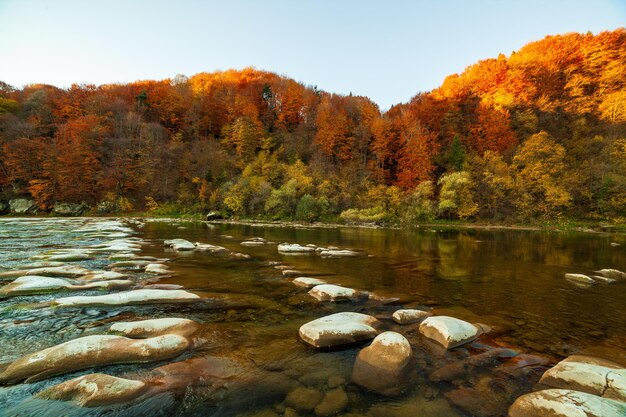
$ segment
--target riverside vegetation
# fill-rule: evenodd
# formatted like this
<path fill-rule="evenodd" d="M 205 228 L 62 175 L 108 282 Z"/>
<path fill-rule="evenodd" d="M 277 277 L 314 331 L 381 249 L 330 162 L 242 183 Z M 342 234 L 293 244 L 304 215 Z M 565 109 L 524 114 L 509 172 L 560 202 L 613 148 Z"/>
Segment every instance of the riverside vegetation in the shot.
<path fill-rule="evenodd" d="M 623 224 L 626 218 L 626 30 L 620 29 L 611 32 L 550 36 L 527 45 L 512 54 L 478 62 L 459 74 L 448 76 L 440 87 L 382 112 L 368 97 L 332 94 L 279 75 L 250 68 L 153 81 L 105 85 L 74 85 L 66 90 L 47 85 L 29 85 L 19 89 L 0 83 L 0 212 L 30 213 L 39 211 L 112 213 L 146 211 L 154 215 L 193 214 L 216 210 L 227 216 L 310 221 L 320 220 L 370 222 L 427 222 L 438 219 L 538 223 L 572 219 Z"/>

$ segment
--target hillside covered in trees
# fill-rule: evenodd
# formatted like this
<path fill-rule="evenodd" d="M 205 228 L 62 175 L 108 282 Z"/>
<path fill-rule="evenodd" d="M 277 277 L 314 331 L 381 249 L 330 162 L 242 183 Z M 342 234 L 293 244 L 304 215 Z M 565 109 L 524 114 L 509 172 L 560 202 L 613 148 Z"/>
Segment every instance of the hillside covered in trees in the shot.
<path fill-rule="evenodd" d="M 23 196 L 33 198 L 41 210 L 48 210 L 57 202 L 85 203 L 102 213 L 147 210 L 158 214 L 195 213 L 218 210 L 232 216 L 303 220 L 428 221 L 435 218 L 501 221 L 539 221 L 562 218 L 626 221 L 626 29 L 609 32 L 552 36 L 527 45 L 512 55 L 483 60 L 446 79 L 441 87 L 383 112 L 367 97 L 335 95 L 279 75 L 250 68 L 153 81 L 105 85 L 74 85 L 66 90 L 47 85 L 31 85 L 19 89 L 0 83 L 0 201 Z"/>

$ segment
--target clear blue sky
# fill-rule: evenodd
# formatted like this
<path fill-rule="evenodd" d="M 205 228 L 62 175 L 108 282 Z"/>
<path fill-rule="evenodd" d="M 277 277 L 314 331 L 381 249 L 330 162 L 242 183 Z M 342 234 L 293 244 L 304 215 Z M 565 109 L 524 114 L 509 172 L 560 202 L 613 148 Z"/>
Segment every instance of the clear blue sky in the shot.
<path fill-rule="evenodd" d="M 394 103 L 408 100 L 419 91 L 426 91 L 440 85 L 446 75 L 460 71 L 479 59 L 510 53 L 527 43 L 550 34 L 610 30 L 626 25 L 626 0 L 485 0 L 481 1 L 461 0 L 402 1 L 330 0 L 165 1 L 153 0 L 0 0 L 0 80 L 19 87 L 27 83 L 42 82 L 66 88 L 74 82 L 103 83 L 166 78 L 180 74 L 191 75 L 197 72 L 251 66 L 280 73 L 327 91 L 367 95 L 385 109 Z"/>

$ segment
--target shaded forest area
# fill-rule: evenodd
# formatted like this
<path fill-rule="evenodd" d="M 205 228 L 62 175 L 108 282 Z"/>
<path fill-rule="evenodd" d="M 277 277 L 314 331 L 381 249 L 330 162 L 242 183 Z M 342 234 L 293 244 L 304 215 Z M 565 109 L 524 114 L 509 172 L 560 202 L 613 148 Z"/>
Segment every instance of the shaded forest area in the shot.
<path fill-rule="evenodd" d="M 611 32 L 550 36 L 527 45 L 512 55 L 483 60 L 446 79 L 441 87 L 383 112 L 368 97 L 334 95 L 279 75 L 250 68 L 162 80 L 104 85 L 74 85 L 67 90 L 40 84 L 17 89 L 0 82 L 0 201 L 23 196 L 32 197 L 41 210 L 50 210 L 56 202 L 86 203 L 99 213 L 145 211 L 167 215 L 219 210 L 228 215 L 277 219 L 420 222 L 437 218 L 500 221 L 541 221 L 567 218 L 605 220 L 626 224 L 626 29 Z"/>

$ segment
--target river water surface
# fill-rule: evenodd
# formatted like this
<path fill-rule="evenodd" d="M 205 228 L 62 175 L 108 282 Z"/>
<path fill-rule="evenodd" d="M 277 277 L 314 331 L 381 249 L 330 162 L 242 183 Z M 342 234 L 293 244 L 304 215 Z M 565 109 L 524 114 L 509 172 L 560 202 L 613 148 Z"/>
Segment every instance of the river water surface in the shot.
<path fill-rule="evenodd" d="M 296 415 L 284 404 L 285 396 L 298 385 L 324 392 L 342 386 L 350 401 L 339 416 L 443 417 L 471 415 L 454 406 L 445 395 L 460 386 L 480 385 L 479 377 L 455 383 L 430 381 L 427 375 L 439 365 L 427 352 L 416 352 L 414 380 L 401 396 L 390 398 L 373 394 L 350 383 L 351 368 L 361 346 L 319 352 L 301 342 L 297 330 L 305 322 L 340 311 L 356 311 L 379 317 L 391 329 L 405 333 L 411 342 L 419 336 L 416 327 L 395 326 L 389 319 L 394 310 L 404 306 L 432 309 L 435 314 L 444 314 L 490 326 L 497 331 L 483 342 L 542 357 L 552 364 L 573 353 L 588 352 L 626 363 L 626 282 L 580 287 L 564 279 L 564 273 L 590 274 L 600 268 L 626 269 L 626 239 L 625 235 L 501 230 L 444 230 L 426 229 L 300 228 L 169 221 L 138 221 L 128 225 L 143 242 L 141 255 L 168 258 L 172 276 L 160 279 L 159 284 L 176 284 L 203 297 L 221 299 L 220 303 L 157 305 L 54 309 L 37 304 L 59 297 L 59 293 L 8 298 L 0 301 L 0 363 L 8 363 L 23 355 L 88 334 L 103 334 L 112 322 L 164 317 L 184 317 L 203 323 L 206 343 L 184 356 L 168 362 L 137 365 L 117 365 L 60 376 L 34 383 L 0 387 L 0 416 L 265 416 Z M 45 388 L 77 376 L 94 372 L 140 377 L 170 362 L 187 360 L 205 355 L 237 361 L 260 377 L 252 384 L 196 382 L 181 392 L 161 394 L 130 405 L 88 408 L 66 402 L 38 400 L 32 396 Z M 37 256 L 59 248 L 79 248 L 104 242 L 95 234 L 81 234 L 79 229 L 105 220 L 97 219 L 0 219 L 0 273 L 35 263 Z M 365 302 L 319 303 L 275 269 L 276 262 L 333 283 L 377 294 L 381 299 Z M 251 237 L 261 237 L 269 241 L 332 246 L 363 251 L 367 257 L 328 259 L 313 255 L 292 256 L 278 253 L 276 245 L 243 246 L 239 243 Z M 250 258 L 199 252 L 175 252 L 164 249 L 163 240 L 175 238 L 219 245 L 233 252 L 247 254 Z M 104 255 L 73 263 L 91 269 L 104 269 L 112 261 Z M 475 344 L 452 354 L 462 356 L 481 347 Z M 88 295 L 94 292 L 84 291 L 70 295 Z"/>

